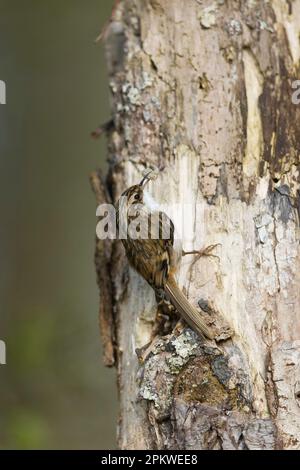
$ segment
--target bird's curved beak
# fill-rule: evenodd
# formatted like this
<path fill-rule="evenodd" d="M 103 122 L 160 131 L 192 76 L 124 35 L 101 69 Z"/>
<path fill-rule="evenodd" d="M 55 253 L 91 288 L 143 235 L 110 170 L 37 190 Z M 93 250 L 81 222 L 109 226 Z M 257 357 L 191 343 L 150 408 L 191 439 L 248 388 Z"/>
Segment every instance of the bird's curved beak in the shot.
<path fill-rule="evenodd" d="M 149 182 L 151 178 L 149 177 L 150 175 L 153 171 L 154 170 L 150 170 L 143 178 L 139 184 L 139 186 L 143 187 Z"/>

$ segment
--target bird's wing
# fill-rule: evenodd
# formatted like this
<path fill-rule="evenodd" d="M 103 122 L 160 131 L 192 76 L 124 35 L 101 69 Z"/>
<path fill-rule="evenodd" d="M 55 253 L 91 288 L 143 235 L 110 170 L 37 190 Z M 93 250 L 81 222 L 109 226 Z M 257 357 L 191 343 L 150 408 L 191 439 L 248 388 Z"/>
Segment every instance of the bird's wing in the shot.
<path fill-rule="evenodd" d="M 139 219 L 143 225 L 143 217 L 148 218 L 144 222 L 148 222 L 148 236 L 134 239 L 131 237 L 123 241 L 130 264 L 143 276 L 154 289 L 162 289 L 168 276 L 170 268 L 170 262 L 172 255 L 172 249 L 174 242 L 174 225 L 171 219 L 162 211 L 153 211 L 151 213 L 146 212 L 139 214 Z"/>
<path fill-rule="evenodd" d="M 151 211 L 151 218 L 157 222 L 156 233 L 151 232 L 150 216 L 146 211 L 139 215 L 141 221 L 144 216 L 148 218 L 148 238 L 127 239 L 123 241 L 130 263 L 136 270 L 155 290 L 163 289 L 168 299 L 190 326 L 198 333 L 212 339 L 214 336 L 201 317 L 199 313 L 192 305 L 177 285 L 174 275 L 174 262 L 173 258 L 177 255 L 174 252 L 174 225 L 171 219 L 163 212 L 159 211 L 155 212 Z M 158 238 L 152 238 L 154 234 Z"/>

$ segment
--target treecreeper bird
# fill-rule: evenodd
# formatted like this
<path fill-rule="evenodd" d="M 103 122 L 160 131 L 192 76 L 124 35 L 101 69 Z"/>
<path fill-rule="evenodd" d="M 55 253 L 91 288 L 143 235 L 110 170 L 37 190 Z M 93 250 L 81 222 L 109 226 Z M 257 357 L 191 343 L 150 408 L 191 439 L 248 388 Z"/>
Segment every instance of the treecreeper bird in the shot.
<path fill-rule="evenodd" d="M 213 334 L 196 309 L 191 304 L 178 286 L 175 276 L 180 263 L 182 254 L 202 254 L 198 251 L 186 252 L 182 251 L 180 240 L 174 238 L 174 225 L 172 221 L 164 212 L 160 211 L 159 207 L 145 190 L 145 186 L 151 178 L 151 170 L 142 180 L 139 184 L 131 186 L 122 195 L 116 205 L 117 225 L 118 235 L 124 245 L 127 257 L 131 266 L 149 283 L 159 297 L 165 296 L 192 329 L 200 335 L 213 339 Z M 216 245 L 212 245 L 202 252 L 207 255 Z M 156 231 L 153 237 L 153 225 Z"/>

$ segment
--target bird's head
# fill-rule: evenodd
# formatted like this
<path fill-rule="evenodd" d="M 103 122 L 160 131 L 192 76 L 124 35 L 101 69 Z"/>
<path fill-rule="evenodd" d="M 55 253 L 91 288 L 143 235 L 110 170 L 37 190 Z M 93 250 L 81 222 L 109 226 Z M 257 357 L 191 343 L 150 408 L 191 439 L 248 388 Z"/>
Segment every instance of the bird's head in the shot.
<path fill-rule="evenodd" d="M 149 205 L 149 200 L 152 198 L 146 193 L 145 187 L 149 181 L 155 179 L 157 175 L 154 170 L 149 170 L 142 179 L 139 184 L 130 187 L 124 191 L 122 195 L 119 199 L 116 205 L 117 225 L 118 229 L 122 228 L 121 229 L 122 233 L 127 233 L 127 228 L 121 226 L 125 221 L 125 225 L 128 220 L 133 220 L 137 217 L 139 217 L 141 213 L 147 214 L 150 209 L 151 212 L 151 205 Z"/>
<path fill-rule="evenodd" d="M 122 197 L 126 197 L 127 199 L 127 206 L 131 206 L 134 204 L 143 204 L 144 200 L 144 190 L 147 183 L 152 179 L 151 176 L 152 170 L 151 170 L 144 176 L 139 184 L 131 186 L 128 189 L 123 192 Z"/>

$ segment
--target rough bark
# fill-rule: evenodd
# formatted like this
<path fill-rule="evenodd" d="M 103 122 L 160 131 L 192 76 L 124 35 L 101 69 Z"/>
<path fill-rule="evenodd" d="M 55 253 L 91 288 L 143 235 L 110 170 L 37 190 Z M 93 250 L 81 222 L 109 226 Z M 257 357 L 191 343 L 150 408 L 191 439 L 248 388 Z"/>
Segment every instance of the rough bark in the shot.
<path fill-rule="evenodd" d="M 300 42 L 300 1 L 226 0 L 122 0 L 108 30 L 107 49 L 114 127 L 109 136 L 109 173 L 105 183 L 111 199 L 115 201 L 126 187 L 138 181 L 147 166 L 165 167 L 158 181 L 151 183 L 152 194 L 161 203 L 192 203 L 194 208 L 187 228 L 192 238 L 182 241 L 185 249 L 202 247 L 218 243 L 217 258 L 203 258 L 191 264 L 192 259 L 184 259 L 180 273 L 180 284 L 186 291 L 190 300 L 218 331 L 218 343 L 202 341 L 187 327 L 180 332 L 157 333 L 145 360 L 141 365 L 135 351 L 150 341 L 157 309 L 153 292 L 146 282 L 129 268 L 120 242 L 98 242 L 97 267 L 101 295 L 101 321 L 105 344 L 106 363 L 117 365 L 120 396 L 119 446 L 124 449 L 296 449 L 300 448 L 300 313 L 299 200 L 300 107 L 292 103 L 292 82 L 299 77 Z M 104 187 L 95 173 L 94 188 Z"/>

